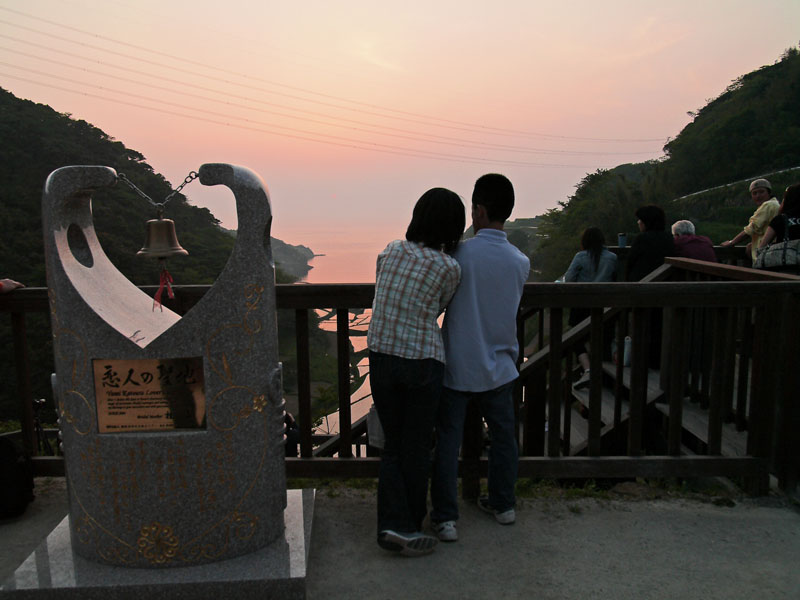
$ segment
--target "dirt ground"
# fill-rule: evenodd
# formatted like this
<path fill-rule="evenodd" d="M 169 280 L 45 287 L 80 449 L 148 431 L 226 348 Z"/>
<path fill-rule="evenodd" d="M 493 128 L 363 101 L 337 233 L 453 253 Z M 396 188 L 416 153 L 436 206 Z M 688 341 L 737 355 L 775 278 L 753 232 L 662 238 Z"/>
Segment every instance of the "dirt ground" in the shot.
<path fill-rule="evenodd" d="M 762 498 L 749 498 L 733 492 L 671 492 L 636 483 L 621 484 L 609 491 L 529 490 L 529 497 L 519 499 L 516 525 L 503 527 L 470 503 L 462 503 L 458 543 L 439 544 L 432 555 L 410 559 L 381 550 L 376 543 L 376 498 L 373 484 L 359 487 L 322 483 L 318 488 L 307 577 L 307 598 L 323 599 L 463 598 L 612 599 L 800 599 L 800 513 L 795 502 L 777 494 Z M 41 478 L 37 480 L 36 499 L 21 518 L 0 521 L 0 578 L 7 578 L 68 511 L 64 479 Z"/>
<path fill-rule="evenodd" d="M 432 555 L 409 559 L 380 550 L 375 543 L 376 495 L 371 491 L 318 491 L 307 583 L 308 598 L 350 598 L 355 595 L 366 600 L 398 598 L 521 598 L 554 599 L 713 599 L 800 598 L 800 513 L 791 501 L 778 496 L 756 499 L 727 494 L 716 496 L 691 493 L 672 494 L 655 491 L 648 486 L 630 483 L 592 497 L 572 497 L 565 492 L 518 500 L 517 524 L 504 528 L 472 504 L 462 504 L 458 543 L 439 544 Z"/>

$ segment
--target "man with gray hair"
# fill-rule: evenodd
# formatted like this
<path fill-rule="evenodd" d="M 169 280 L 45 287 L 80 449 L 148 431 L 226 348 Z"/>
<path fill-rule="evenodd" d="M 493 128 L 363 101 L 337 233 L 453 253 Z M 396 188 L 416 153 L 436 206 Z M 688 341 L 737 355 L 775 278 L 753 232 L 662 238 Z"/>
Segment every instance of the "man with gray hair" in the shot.
<path fill-rule="evenodd" d="M 751 239 L 747 246 L 747 250 L 754 263 L 757 255 L 757 250 L 771 220 L 777 215 L 780 205 L 776 198 L 771 196 L 771 184 L 767 179 L 759 178 L 750 183 L 750 193 L 751 197 L 758 207 L 751 217 L 747 226 L 732 239 L 721 243 L 721 246 L 735 245 L 748 235 Z"/>
<path fill-rule="evenodd" d="M 695 226 L 691 221 L 685 220 L 679 220 L 673 224 L 671 228 L 676 256 L 693 259 L 713 262 L 717 262 L 717 258 L 711 241 L 708 237 L 695 235 Z"/>

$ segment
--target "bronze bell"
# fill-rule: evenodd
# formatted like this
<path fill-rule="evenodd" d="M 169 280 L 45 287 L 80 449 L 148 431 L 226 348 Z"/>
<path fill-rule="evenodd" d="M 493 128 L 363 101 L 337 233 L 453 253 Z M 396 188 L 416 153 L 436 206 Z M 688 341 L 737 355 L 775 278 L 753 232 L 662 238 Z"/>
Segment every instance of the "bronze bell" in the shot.
<path fill-rule="evenodd" d="M 162 259 L 182 255 L 188 255 L 188 251 L 181 247 L 176 236 L 174 220 L 169 219 L 165 219 L 160 216 L 156 219 L 148 220 L 146 224 L 146 239 L 143 247 L 137 252 L 137 256 L 142 256 Z"/>

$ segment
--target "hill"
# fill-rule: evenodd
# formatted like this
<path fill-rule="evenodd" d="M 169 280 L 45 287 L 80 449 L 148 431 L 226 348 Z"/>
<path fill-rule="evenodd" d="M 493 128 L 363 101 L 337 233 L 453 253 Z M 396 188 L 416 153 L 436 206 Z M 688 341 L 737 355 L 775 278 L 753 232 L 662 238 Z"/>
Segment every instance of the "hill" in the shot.
<path fill-rule="evenodd" d="M 6 90 L 0 89 L 0 138 L 5 142 L 0 148 L 0 217 L 6 233 L 13 232 L 13 237 L 5 236 L 0 241 L 0 272 L 32 286 L 45 286 L 45 278 L 40 210 L 42 186 L 50 172 L 65 165 L 98 164 L 109 166 L 124 174 L 138 187 L 158 202 L 172 192 L 172 186 L 146 162 L 143 155 L 126 147 L 86 121 L 72 119 L 69 115 L 58 113 L 47 106 L 16 98 Z M 92 209 L 98 237 L 107 255 L 124 274 L 136 284 L 152 284 L 158 281 L 158 263 L 135 257 L 144 240 L 146 221 L 155 217 L 155 210 L 148 202 L 123 183 L 94 195 Z M 176 194 L 166 206 L 165 216 L 175 221 L 181 245 L 189 251 L 189 256 L 170 261 L 169 268 L 176 281 L 196 284 L 212 283 L 226 262 L 233 246 L 233 238 L 219 226 L 219 221 L 206 209 L 190 205 L 183 194 Z M 294 257 L 285 244 L 281 246 L 287 259 L 303 260 L 304 252 L 298 251 Z M 293 277 L 279 272 L 278 281 L 291 282 Z"/>
<path fill-rule="evenodd" d="M 41 209 L 42 188 L 49 172 L 66 165 L 96 164 L 109 166 L 122 173 L 151 198 L 161 202 L 172 190 L 172 186 L 145 161 L 145 157 L 85 121 L 72 119 L 70 115 L 58 113 L 47 106 L 16 98 L 6 90 L 0 89 L 0 210 L 4 234 L 0 239 L 0 277 L 10 277 L 31 286 L 46 286 Z M 121 272 L 137 285 L 158 284 L 159 262 L 135 256 L 144 243 L 146 221 L 155 217 L 155 207 L 121 182 L 112 189 L 99 191 L 93 195 L 92 209 L 96 231 L 104 251 Z M 233 248 L 234 238 L 207 209 L 190 205 L 183 194 L 176 194 L 166 206 L 164 216 L 174 220 L 181 245 L 189 251 L 189 256 L 169 259 L 168 267 L 177 284 L 211 284 L 222 270 Z M 31 374 L 35 397 L 50 397 L 49 374 L 52 370 L 48 315 L 31 314 L 27 319 L 31 357 Z M 296 275 L 290 275 L 278 268 L 276 275 L 278 282 L 291 282 L 303 274 L 302 267 L 314 253 L 307 248 L 290 246 L 273 238 L 276 262 L 285 263 Z M 15 382 L 13 345 L 5 342 L 0 349 L 0 377 L 7 382 Z M 0 418 L 18 415 L 14 385 L 0 389 Z M 294 333 L 290 314 L 279 317 L 280 330 Z M 4 319 L 0 326 L 0 339 L 11 340 L 9 319 Z M 285 368 L 291 371 L 293 357 L 287 355 Z"/>
<path fill-rule="evenodd" d="M 564 273 L 574 253 L 578 251 L 581 232 L 590 225 L 600 227 L 609 245 L 615 245 L 618 232 L 628 232 L 629 243 L 636 228 L 635 209 L 643 204 L 657 204 L 664 207 L 669 224 L 682 218 L 693 220 L 699 232 L 717 243 L 734 236 L 747 221 L 754 208 L 748 194 L 748 182 L 763 175 L 770 179 L 774 193 L 779 199 L 786 186 L 800 180 L 800 50 L 791 47 L 774 63 L 737 78 L 716 98 L 697 111 L 688 113 L 693 119 L 678 135 L 664 146 L 665 157 L 661 160 L 622 165 L 586 175 L 570 198 L 540 218 L 538 234 L 540 238 L 539 250 L 532 259 L 537 281 L 552 281 Z"/>

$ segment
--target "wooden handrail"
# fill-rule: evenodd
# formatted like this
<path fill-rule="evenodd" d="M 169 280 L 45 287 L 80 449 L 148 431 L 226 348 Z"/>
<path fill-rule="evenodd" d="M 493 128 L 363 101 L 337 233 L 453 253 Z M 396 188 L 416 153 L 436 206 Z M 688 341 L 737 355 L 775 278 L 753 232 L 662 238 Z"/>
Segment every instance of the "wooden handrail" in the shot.
<path fill-rule="evenodd" d="M 602 331 L 597 320 L 619 319 L 621 311 L 635 311 L 634 326 L 642 327 L 641 315 L 651 308 L 713 310 L 732 306 L 735 310 L 754 309 L 758 323 L 772 328 L 774 321 L 763 321 L 764 311 L 780 305 L 781 314 L 797 316 L 800 294 L 800 278 L 739 267 L 672 258 L 640 283 L 531 283 L 524 286 L 520 322 L 530 318 L 543 330 L 545 309 L 550 309 L 554 325 L 566 308 L 593 307 L 593 316 L 560 336 L 558 353 L 546 345 L 521 366 L 521 383 L 527 385 L 541 376 L 542 392 L 515 395 L 522 410 L 521 447 L 536 449 L 541 442 L 530 443 L 530 438 L 545 442 L 541 432 L 530 428 L 543 426 L 546 412 L 551 413 L 551 423 L 558 428 L 559 421 L 555 416 L 570 392 L 569 381 L 563 381 L 558 358 L 573 351 L 578 344 Z M 321 453 L 336 452 L 341 459 L 350 455 L 351 444 L 363 444 L 364 422 L 350 423 L 348 311 L 370 308 L 374 292 L 374 284 L 296 284 L 276 286 L 276 307 L 295 311 L 296 325 L 300 443 L 302 459 L 286 461 L 290 475 L 308 474 L 349 476 L 377 472 L 374 459 L 355 458 L 337 462 L 321 462 L 317 472 L 312 464 L 329 459 L 314 458 L 309 380 L 309 310 L 337 308 L 337 350 L 339 354 L 339 407 L 342 424 L 341 434 L 328 439 Z M 772 432 L 762 433 L 753 446 L 757 459 L 742 463 L 730 458 L 688 462 L 679 468 L 674 461 L 639 462 L 624 459 L 614 464 L 613 472 L 633 475 L 669 467 L 669 472 L 692 472 L 691 464 L 703 464 L 703 470 L 762 478 Z M 15 322 L 24 324 L 24 314 L 49 311 L 47 288 L 26 288 L 0 296 L 0 312 L 9 312 Z M 175 309 L 184 313 L 205 294 L 210 285 L 176 285 Z M 608 422 L 600 429 L 599 404 L 590 404 L 590 455 L 601 454 L 598 435 L 609 432 Z M 590 470 L 587 462 L 561 460 L 561 477 L 575 477 Z M 557 428 L 548 433 L 550 459 L 557 461 L 562 449 Z M 22 406 L 29 401 L 26 367 L 17 368 Z M 27 346 L 23 325 L 14 340 L 17 357 L 23 362 Z M 540 462 L 523 459 L 520 474 L 544 472 Z M 674 454 L 680 441 L 674 420 L 670 426 L 670 452 Z M 636 373 L 630 389 L 644 395 L 647 383 Z M 40 472 L 57 470 L 57 460 L 40 461 Z M 485 463 L 465 469 L 475 476 L 485 471 Z M 789 464 L 787 480 L 797 479 L 797 464 Z M 772 426 L 763 411 L 757 416 L 761 428 Z M 634 437 L 631 449 L 633 456 L 639 452 L 641 441 Z M 30 415 L 22 414 L 23 432 L 30 426 Z M 693 277 L 725 281 L 680 281 Z M 756 343 L 763 344 L 769 332 L 761 332 Z M 619 397 L 613 425 L 619 425 Z M 753 365 L 765 357 L 752 352 Z M 611 464 L 605 455 L 602 465 L 598 473 Z M 141 289 L 152 294 L 157 286 L 146 286 Z M 671 359 L 679 362 L 680 353 L 676 352 Z M 591 392 L 595 398 L 598 392 L 594 385 Z M 719 439 L 711 438 L 715 449 Z M 546 377 L 552 381 L 548 392 Z"/>

